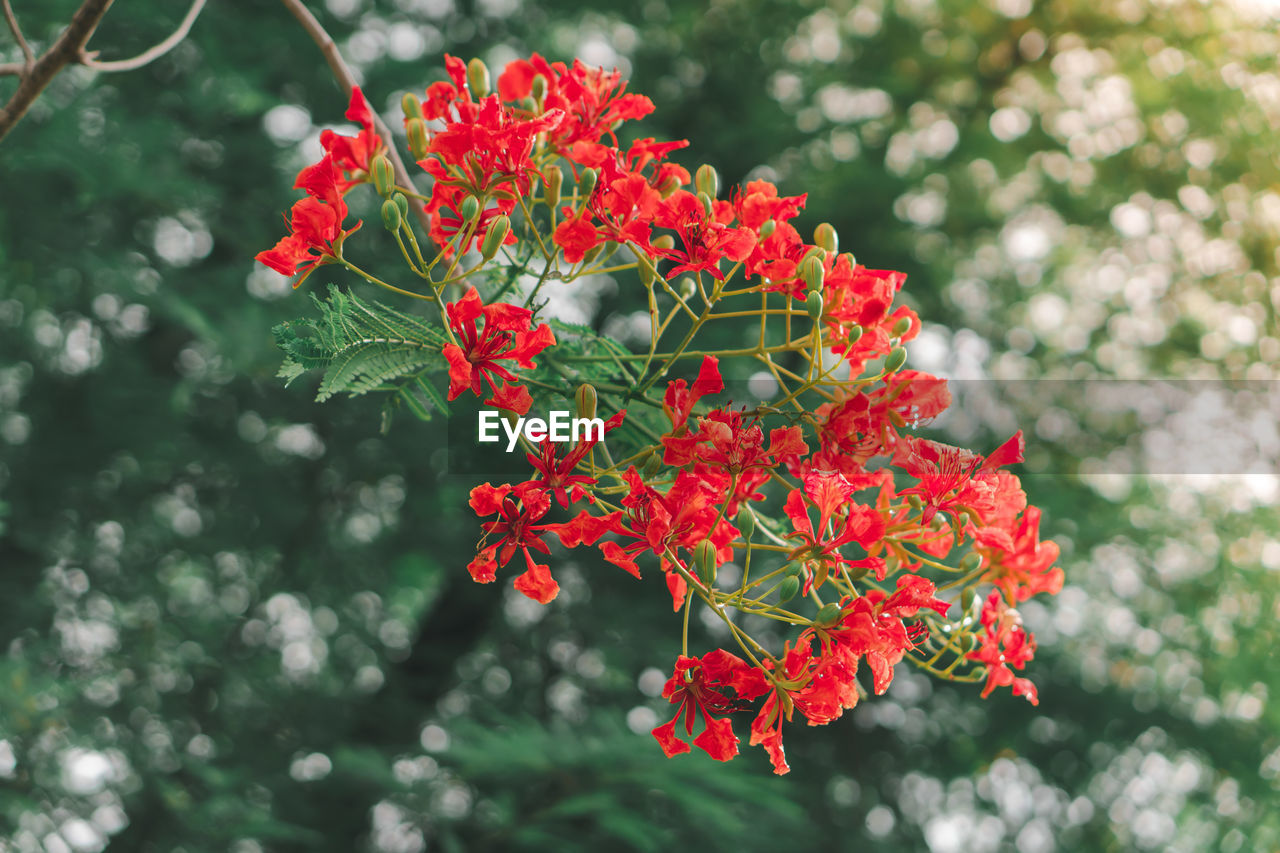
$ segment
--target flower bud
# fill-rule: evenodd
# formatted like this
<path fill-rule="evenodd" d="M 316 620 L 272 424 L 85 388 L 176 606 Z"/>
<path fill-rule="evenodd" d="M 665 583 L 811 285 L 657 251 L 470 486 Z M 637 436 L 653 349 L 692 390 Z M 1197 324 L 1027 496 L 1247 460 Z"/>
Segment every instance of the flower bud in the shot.
<path fill-rule="evenodd" d="M 840 614 L 840 605 L 834 601 L 823 606 L 815 616 L 813 620 L 814 624 L 823 627 L 828 627 L 834 625 L 839 620 Z"/>
<path fill-rule="evenodd" d="M 934 531 L 938 531 L 947 523 L 948 519 L 945 513 L 936 513 L 933 517 L 930 523 L 930 528 Z"/>
<path fill-rule="evenodd" d="M 585 252 L 582 262 L 583 267 L 589 266 L 601 257 L 604 251 L 604 244 L 598 244 Z"/>
<path fill-rule="evenodd" d="M 704 164 L 699 166 L 695 173 L 695 188 L 698 193 L 703 193 L 712 198 L 717 197 L 719 179 L 715 168 L 708 164 Z"/>
<path fill-rule="evenodd" d="M 923 505 L 923 501 L 918 494 L 908 495 L 908 503 L 913 510 L 918 511 L 922 509 Z"/>
<path fill-rule="evenodd" d="M 663 234 L 652 240 L 652 244 L 655 248 L 663 250 L 671 250 L 674 246 L 674 236 L 667 234 Z"/>
<path fill-rule="evenodd" d="M 849 345 L 855 344 L 859 341 L 865 331 L 862 326 L 855 323 L 849 330 L 847 336 L 847 341 Z"/>
<path fill-rule="evenodd" d="M 958 642 L 961 652 L 966 653 L 970 652 L 974 646 L 974 636 L 971 634 L 962 634 Z"/>
<path fill-rule="evenodd" d="M 833 226 L 829 223 L 824 222 L 817 226 L 814 233 L 814 243 L 822 248 L 829 253 L 835 254 L 838 250 L 838 236 Z"/>
<path fill-rule="evenodd" d="M 971 572 L 978 568 L 981 564 L 981 557 L 978 553 L 971 552 L 964 557 L 961 562 L 959 567 L 961 571 L 966 573 Z"/>
<path fill-rule="evenodd" d="M 697 198 L 703 209 L 705 216 L 709 219 L 713 216 L 713 210 L 712 199 L 710 195 L 704 192 L 699 191 L 697 194 Z"/>
<path fill-rule="evenodd" d="M 647 459 L 643 468 L 642 474 L 645 479 L 653 479 L 659 472 L 662 465 L 662 454 L 654 450 Z"/>
<path fill-rule="evenodd" d="M 855 269 L 857 266 L 857 262 L 853 253 L 849 252 L 841 253 L 840 257 L 846 259 L 850 269 Z"/>
<path fill-rule="evenodd" d="M 763 240 L 773 235 L 777 226 L 777 221 L 770 219 L 762 223 L 758 230 L 759 237 Z"/>
<path fill-rule="evenodd" d="M 912 323 L 910 317 L 902 317 L 893 325 L 891 332 L 891 337 L 899 338 L 911 328 Z"/>
<path fill-rule="evenodd" d="M 813 291 L 808 294 L 805 303 L 805 309 L 809 316 L 816 322 L 821 318 L 824 306 L 823 298 L 821 292 Z"/>
<path fill-rule="evenodd" d="M 696 283 L 693 278 L 686 276 L 681 278 L 678 284 L 678 291 L 682 299 L 687 300 L 693 297 L 696 292 Z"/>
<path fill-rule="evenodd" d="M 482 243 L 481 252 L 484 259 L 488 260 L 494 257 L 510 231 L 510 219 L 504 215 L 500 215 L 491 222 L 487 233 Z"/>
<path fill-rule="evenodd" d="M 711 586 L 715 581 L 716 576 L 715 549 L 712 543 L 708 540 L 703 540 L 696 548 L 694 554 L 696 571 L 699 578 L 705 586 Z"/>
<path fill-rule="evenodd" d="M 531 94 L 537 104 L 541 107 L 547 91 L 547 80 L 545 76 L 541 74 L 536 74 L 531 85 Z"/>
<path fill-rule="evenodd" d="M 547 168 L 543 176 L 545 187 L 544 200 L 548 207 L 554 210 L 559 203 L 563 181 L 563 172 L 558 166 L 552 165 Z"/>
<path fill-rule="evenodd" d="M 397 192 L 392 198 L 392 199 L 399 209 L 402 218 L 406 218 L 408 216 L 409 208 L 408 199 L 403 193 Z"/>
<path fill-rule="evenodd" d="M 755 519 L 753 514 L 744 508 L 735 519 L 735 523 L 744 539 L 748 541 L 752 539 L 755 528 Z"/>
<path fill-rule="evenodd" d="M 401 104 L 403 114 L 406 119 L 424 119 L 425 117 L 420 99 L 413 92 L 407 92 L 402 98 Z"/>
<path fill-rule="evenodd" d="M 848 572 L 849 576 L 852 581 L 856 581 L 860 580 L 868 574 L 870 569 L 865 565 L 852 568 Z"/>
<path fill-rule="evenodd" d="M 964 588 L 961 593 L 960 601 L 960 605 L 962 612 L 968 612 L 971 608 L 976 597 L 975 587 L 970 586 Z"/>
<path fill-rule="evenodd" d="M 426 158 L 428 151 L 428 141 L 426 125 L 424 120 L 419 118 L 409 119 L 407 126 L 408 146 L 414 158 L 420 160 Z"/>
<path fill-rule="evenodd" d="M 794 577 L 786 577 L 779 585 L 777 589 L 778 599 L 779 604 L 786 603 L 796 596 L 800 590 L 800 582 L 798 578 Z"/>
<path fill-rule="evenodd" d="M 898 346 L 892 349 L 886 358 L 884 364 L 884 374 L 891 374 L 900 369 L 906 361 L 907 353 L 904 347 Z"/>
<path fill-rule="evenodd" d="M 474 58 L 467 64 L 467 80 L 468 86 L 477 99 L 487 96 L 490 90 L 490 76 L 487 68 L 483 61 L 478 58 Z"/>
<path fill-rule="evenodd" d="M 792 561 L 787 564 L 784 569 L 784 575 L 787 577 L 798 577 L 804 572 L 804 566 L 803 562 L 797 561 Z"/>
<path fill-rule="evenodd" d="M 666 199 L 678 189 L 681 185 L 679 179 L 674 176 L 670 175 L 659 185 L 658 190 L 661 198 Z"/>
<path fill-rule="evenodd" d="M 388 199 L 395 190 L 395 182 L 394 167 L 386 156 L 381 154 L 374 158 L 370 168 L 376 192 L 383 197 Z"/>
<path fill-rule="evenodd" d="M 387 199 L 383 201 L 381 208 L 381 217 L 385 228 L 390 232 L 394 233 L 400 230 L 402 222 L 402 216 L 399 206 L 391 199 Z"/>
<path fill-rule="evenodd" d="M 598 180 L 598 174 L 596 170 L 588 168 L 584 170 L 579 183 L 579 192 L 584 202 L 590 198 L 594 191 Z"/>
<path fill-rule="evenodd" d="M 459 212 L 464 223 L 472 222 L 480 212 L 480 206 L 479 201 L 474 195 L 468 195 L 464 199 L 459 207 Z"/>
<path fill-rule="evenodd" d="M 811 292 L 821 292 L 825 278 L 825 271 L 822 261 L 815 256 L 810 256 L 802 262 L 799 268 L 799 275 Z"/>
<path fill-rule="evenodd" d="M 810 258 L 816 256 L 820 261 L 825 262 L 827 252 L 819 246 L 812 246 L 801 256 L 800 265 L 802 265 Z"/>
<path fill-rule="evenodd" d="M 597 410 L 598 397 L 596 390 L 592 385 L 584 383 L 577 388 L 575 394 L 576 407 L 578 416 L 582 418 L 594 418 Z"/>

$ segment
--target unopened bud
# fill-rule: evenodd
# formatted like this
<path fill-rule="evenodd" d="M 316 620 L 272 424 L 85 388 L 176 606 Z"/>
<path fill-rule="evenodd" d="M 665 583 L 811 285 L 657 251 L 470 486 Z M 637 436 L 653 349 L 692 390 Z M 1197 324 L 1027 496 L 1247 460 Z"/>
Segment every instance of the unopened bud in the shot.
<path fill-rule="evenodd" d="M 821 292 L 813 291 L 808 294 L 805 303 L 805 308 L 810 318 L 816 322 L 821 318 L 824 306 L 823 298 Z"/>
<path fill-rule="evenodd" d="M 961 562 L 959 567 L 961 571 L 966 573 L 971 572 L 978 568 L 981 563 L 981 555 L 971 552 L 964 557 Z"/>
<path fill-rule="evenodd" d="M 937 531 L 947 524 L 948 518 L 945 513 L 936 513 L 933 517 L 930 523 L 930 526 L 933 531 Z"/>
<path fill-rule="evenodd" d="M 598 397 L 596 390 L 592 385 L 585 383 L 576 388 L 575 399 L 578 416 L 582 418 L 594 418 L 597 410 Z"/>
<path fill-rule="evenodd" d="M 960 650 L 966 654 L 973 650 L 973 634 L 960 634 Z"/>
<path fill-rule="evenodd" d="M 470 222 L 476 218 L 480 211 L 480 204 L 478 199 L 472 195 L 467 195 L 464 199 L 459 207 L 459 213 L 464 223 Z"/>
<path fill-rule="evenodd" d="M 483 61 L 478 58 L 473 58 L 467 65 L 467 83 L 471 91 L 476 98 L 482 98 L 488 95 L 490 90 L 490 76 L 487 68 Z"/>
<path fill-rule="evenodd" d="M 399 231 L 402 223 L 402 217 L 400 209 L 394 201 L 390 199 L 386 199 L 382 204 L 381 209 L 381 217 L 385 228 L 392 233 Z"/>
<path fill-rule="evenodd" d="M 659 185 L 658 190 L 661 198 L 666 199 L 681 186 L 679 179 L 672 175 L 670 175 Z"/>
<path fill-rule="evenodd" d="M 752 513 L 744 508 L 735 520 L 736 525 L 744 539 L 748 541 L 752 539 L 755 528 L 755 519 Z"/>
<path fill-rule="evenodd" d="M 709 220 L 713 214 L 712 196 L 704 192 L 700 191 L 697 194 L 697 198 L 703 209 L 705 215 Z"/>
<path fill-rule="evenodd" d="M 775 231 L 777 226 L 777 221 L 770 219 L 762 223 L 758 230 L 758 234 L 762 240 L 772 236 Z"/>
<path fill-rule="evenodd" d="M 487 233 L 482 243 L 481 252 L 484 259 L 488 260 L 494 257 L 499 249 L 503 244 L 510 231 L 510 219 L 504 215 L 500 215 L 491 222 Z"/>
<path fill-rule="evenodd" d="M 655 451 L 648 457 L 643 468 L 642 472 L 644 479 L 651 479 L 657 475 L 661 468 L 662 464 L 662 456 L 659 452 Z"/>
<path fill-rule="evenodd" d="M 778 599 L 779 604 L 786 603 L 796 596 L 800 590 L 800 582 L 798 578 L 794 577 L 786 577 L 779 585 L 777 589 Z"/>
<path fill-rule="evenodd" d="M 849 330 L 847 336 L 847 341 L 850 345 L 855 344 L 858 342 L 864 333 L 863 327 L 855 323 Z"/>
<path fill-rule="evenodd" d="M 674 246 L 674 236 L 667 234 L 663 234 L 654 239 L 652 242 L 653 247 L 662 250 L 671 250 Z"/>
<path fill-rule="evenodd" d="M 693 297 L 696 291 L 696 284 L 693 278 L 685 276 L 678 283 L 678 291 L 682 299 L 687 300 Z"/>
<path fill-rule="evenodd" d="M 406 119 L 424 119 L 425 117 L 420 99 L 413 93 L 409 92 L 402 97 L 401 105 L 403 114 Z"/>
<path fill-rule="evenodd" d="M 695 565 L 698 576 L 705 586 L 710 586 L 714 583 L 716 576 L 715 549 L 710 540 L 703 540 L 695 550 Z"/>
<path fill-rule="evenodd" d="M 961 593 L 960 601 L 960 605 L 962 612 L 968 612 L 971 608 L 974 602 L 976 595 L 975 587 L 970 586 L 964 588 Z"/>
<path fill-rule="evenodd" d="M 703 193 L 712 198 L 717 197 L 719 180 L 717 172 L 714 167 L 708 164 L 704 164 L 699 166 L 695 173 L 695 188 L 698 193 Z"/>
<path fill-rule="evenodd" d="M 541 74 L 536 74 L 531 85 L 531 95 L 540 107 L 543 102 L 547 89 L 547 80 L 545 76 Z"/>
<path fill-rule="evenodd" d="M 905 363 L 907 355 L 905 348 L 899 346 L 893 348 L 885 359 L 884 366 L 884 373 L 889 374 L 893 373 L 900 369 Z"/>
<path fill-rule="evenodd" d="M 825 271 L 822 261 L 815 256 L 810 256 L 802 262 L 799 268 L 799 274 L 808 289 L 812 292 L 821 292 L 825 278 Z"/>
<path fill-rule="evenodd" d="M 810 258 L 816 256 L 821 261 L 825 261 L 827 252 L 819 246 L 811 246 L 802 256 L 800 262 L 801 265 Z"/>
<path fill-rule="evenodd" d="M 420 118 L 415 118 L 408 121 L 407 128 L 408 146 L 415 159 L 421 160 L 427 156 L 428 148 L 428 141 L 426 125 L 424 120 Z"/>
<path fill-rule="evenodd" d="M 907 499 L 910 506 L 913 510 L 918 511 L 922 509 L 923 505 L 923 501 L 918 494 L 910 494 Z"/>
<path fill-rule="evenodd" d="M 370 168 L 376 192 L 382 197 L 387 198 L 395 191 L 395 182 L 394 167 L 386 156 L 381 154 L 374 158 Z"/>
<path fill-rule="evenodd" d="M 592 196 L 598 180 L 598 174 L 596 170 L 588 168 L 584 170 L 579 183 L 579 192 L 584 202 Z"/>
<path fill-rule="evenodd" d="M 558 166 L 552 165 L 545 170 L 543 177 L 545 187 L 544 194 L 544 201 L 553 211 L 557 206 L 560 199 L 563 177 L 563 172 Z"/>
<path fill-rule="evenodd" d="M 891 337 L 899 338 L 911 328 L 912 322 L 909 317 L 902 317 L 893 325 L 891 332 Z"/>
<path fill-rule="evenodd" d="M 824 222 L 817 226 L 814 233 L 814 243 L 828 252 L 833 254 L 838 251 L 838 236 L 833 226 L 829 223 Z"/>
<path fill-rule="evenodd" d="M 828 627 L 833 625 L 839 620 L 840 614 L 840 605 L 834 601 L 823 606 L 815 616 L 813 620 L 814 624 L 823 627 Z"/>
<path fill-rule="evenodd" d="M 787 577 L 798 577 L 804 572 L 804 564 L 799 561 L 792 561 L 787 564 L 784 569 L 784 575 Z"/>
<path fill-rule="evenodd" d="M 840 257 L 846 260 L 850 268 L 853 269 L 857 267 L 857 262 L 853 253 L 849 252 L 841 253 Z"/>
<path fill-rule="evenodd" d="M 398 192 L 392 197 L 392 201 L 396 204 L 400 211 L 402 219 L 408 216 L 409 206 L 407 196 L 402 193 Z"/>
<path fill-rule="evenodd" d="M 861 565 L 850 569 L 848 573 L 851 580 L 856 581 L 860 580 L 870 572 L 869 566 Z"/>

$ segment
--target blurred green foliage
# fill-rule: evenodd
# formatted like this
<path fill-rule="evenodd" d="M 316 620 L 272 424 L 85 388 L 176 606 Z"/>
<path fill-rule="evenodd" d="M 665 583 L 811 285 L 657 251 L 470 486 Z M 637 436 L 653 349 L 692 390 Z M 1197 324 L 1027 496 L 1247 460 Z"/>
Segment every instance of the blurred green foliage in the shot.
<path fill-rule="evenodd" d="M 469 480 L 448 474 L 436 426 L 403 420 L 383 436 L 370 400 L 314 402 L 306 378 L 282 388 L 270 328 L 303 312 L 304 297 L 250 258 L 276 239 L 294 175 L 345 105 L 314 47 L 281 6 L 210 3 L 188 41 L 150 67 L 118 76 L 67 69 L 0 149 L 0 850 L 257 850 L 766 849 L 790 844 L 932 850 L 1264 850 L 1280 845 L 1274 802 L 1280 771 L 1279 684 L 1272 658 L 1280 565 L 1276 477 L 1142 477 L 1141 463 L 1098 452 L 1067 473 L 1037 475 L 1033 454 L 1025 484 L 1064 550 L 1067 590 L 1022 612 L 1040 642 L 1040 709 L 900 673 L 892 690 L 827 730 L 789 732 L 790 777 L 774 778 L 756 749 L 723 766 L 698 756 L 664 760 L 646 730 L 671 712 L 656 695 L 679 645 L 664 593 L 595 563 L 558 568 L 562 597 L 544 609 L 503 588 L 474 586 L 463 569 L 479 529 L 464 507 Z M 1278 40 L 1273 19 L 1234 4 L 991 0 L 584 4 L 550 0 L 330 0 L 319 13 L 393 124 L 400 94 L 442 77 L 442 52 L 502 62 L 529 51 L 621 67 L 659 106 L 643 133 L 692 140 L 684 164 L 713 163 L 729 184 L 761 175 L 810 198 L 805 222 L 831 221 L 863 263 L 910 272 L 906 295 L 929 323 L 911 365 L 963 378 L 1096 380 L 1147 376 L 1274 381 L 1280 352 Z M 1116 426 L 1072 398 L 1011 405 L 1034 444 L 1066 449 L 1083 432 L 1122 445 Z M 152 1 L 113 7 L 91 45 L 108 58 L 133 55 L 168 33 L 185 9 Z M 589 321 L 615 334 L 642 305 L 636 292 L 604 286 L 574 299 Z M 29 39 L 47 44 L 77 3 L 15 4 Z M 968 433 L 975 446 L 1012 429 L 989 412 Z M 1222 441 L 1233 425 L 1204 422 L 1199 448 Z"/>

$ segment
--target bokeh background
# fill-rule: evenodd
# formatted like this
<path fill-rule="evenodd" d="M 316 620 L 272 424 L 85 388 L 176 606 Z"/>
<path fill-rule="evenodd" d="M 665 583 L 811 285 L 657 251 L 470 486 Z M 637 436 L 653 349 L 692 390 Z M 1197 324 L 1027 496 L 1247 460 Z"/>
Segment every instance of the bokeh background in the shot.
<path fill-rule="evenodd" d="M 657 694 L 680 641 L 662 591 L 588 562 L 557 568 L 563 594 L 545 609 L 502 586 L 474 586 L 463 568 L 478 535 L 462 480 L 444 473 L 436 424 L 399 423 L 381 435 L 376 400 L 313 402 L 306 379 L 281 387 L 270 326 L 306 312 L 306 297 L 251 259 L 279 236 L 293 176 L 346 106 L 314 46 L 279 3 L 211 3 L 181 47 L 143 70 L 110 76 L 68 68 L 0 147 L 0 851 L 347 851 L 895 849 L 925 851 L 1280 850 L 1280 671 L 1274 655 L 1280 584 L 1275 381 L 1280 364 L 1280 40 L 1272 8 L 1239 3 L 1123 0 L 716 0 L 330 0 L 312 4 L 395 127 L 400 94 L 443 77 L 442 53 L 486 58 L 492 68 L 529 51 L 621 68 L 659 106 L 642 133 L 693 140 L 684 164 L 713 163 L 729 183 L 762 176 L 810 199 L 802 224 L 831 221 L 862 263 L 908 271 L 907 299 L 927 321 L 909 364 L 995 391 L 952 427 L 981 448 L 1023 425 L 1032 446 L 1023 481 L 1062 549 L 1067 588 L 1022 613 L 1039 640 L 1040 706 L 930 682 L 902 666 L 890 692 L 825 729 L 788 732 L 789 777 L 774 778 L 758 749 L 722 766 L 701 755 L 666 761 L 646 732 L 669 713 Z M 113 7 L 91 44 L 107 58 L 131 56 L 169 33 L 186 9 L 176 0 Z M 639 301 L 623 282 L 602 281 L 570 302 L 597 326 L 625 336 Z M 1127 414 L 1092 397 L 1110 379 L 1194 379 Z M 47 45 L 77 3 L 15 2 L 29 39 Z M 1191 465 L 1225 445 L 1230 460 Z M 20 56 L 2 34 L 0 61 Z"/>

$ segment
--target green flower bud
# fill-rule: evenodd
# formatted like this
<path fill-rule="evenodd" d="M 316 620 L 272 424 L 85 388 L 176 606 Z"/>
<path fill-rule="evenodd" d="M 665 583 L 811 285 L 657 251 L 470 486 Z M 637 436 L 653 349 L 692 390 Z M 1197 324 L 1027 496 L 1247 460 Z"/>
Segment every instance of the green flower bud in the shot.
<path fill-rule="evenodd" d="M 755 519 L 752 513 L 744 508 L 738 515 L 735 522 L 744 539 L 748 541 L 752 539 L 755 528 Z"/>
<path fill-rule="evenodd" d="M 394 168 L 387 156 L 379 154 L 373 161 L 370 168 L 375 189 L 380 196 L 388 199 L 395 190 L 395 181 Z"/>
<path fill-rule="evenodd" d="M 678 291 L 682 299 L 687 300 L 693 297 L 696 292 L 696 283 L 693 278 L 686 276 L 681 278 L 678 284 Z"/>
<path fill-rule="evenodd" d="M 658 474 L 662 466 L 662 454 L 656 451 L 648 457 L 643 468 L 642 472 L 644 479 L 652 479 Z"/>
<path fill-rule="evenodd" d="M 923 502 L 919 495 L 915 494 L 908 495 L 908 503 L 913 510 L 920 511 L 923 506 Z"/>
<path fill-rule="evenodd" d="M 964 557 L 961 562 L 959 567 L 961 571 L 967 573 L 975 570 L 981 565 L 981 555 L 971 552 Z"/>
<path fill-rule="evenodd" d="M 833 255 L 838 249 L 838 236 L 833 226 L 829 223 L 824 222 L 817 226 L 814 233 L 814 243 Z"/>
<path fill-rule="evenodd" d="M 484 259 L 488 260 L 494 257 L 510 231 L 510 219 L 504 215 L 500 215 L 491 222 L 487 233 L 482 243 L 481 252 Z"/>
<path fill-rule="evenodd" d="M 912 323 L 910 317 L 902 317 L 896 322 L 891 331 L 891 337 L 899 338 L 911 328 Z"/>
<path fill-rule="evenodd" d="M 716 576 L 715 548 L 709 540 L 703 540 L 696 548 L 694 554 L 694 560 L 698 578 L 708 587 L 714 584 Z"/>
<path fill-rule="evenodd" d="M 400 210 L 402 218 L 407 217 L 409 210 L 408 198 L 402 193 L 397 192 L 392 199 Z"/>
<path fill-rule="evenodd" d="M 962 612 L 968 612 L 971 608 L 974 602 L 976 595 L 976 590 L 974 586 L 964 587 L 961 593 L 960 601 L 960 605 Z"/>
<path fill-rule="evenodd" d="M 801 257 L 800 265 L 802 265 L 810 258 L 816 256 L 820 261 L 825 262 L 827 252 L 819 246 L 812 246 Z"/>
<path fill-rule="evenodd" d="M 545 186 L 544 200 L 548 207 L 554 210 L 559 203 L 563 181 L 563 171 L 557 166 L 552 165 L 546 169 L 543 177 Z"/>
<path fill-rule="evenodd" d="M 467 195 L 459 207 L 459 212 L 464 223 L 470 222 L 475 219 L 480 212 L 480 204 L 478 199 L 472 195 Z"/>
<path fill-rule="evenodd" d="M 420 118 L 409 119 L 407 124 L 408 146 L 414 158 L 420 160 L 426 158 L 428 151 L 428 141 L 426 125 L 424 120 Z"/>
<path fill-rule="evenodd" d="M 948 516 L 944 513 L 936 513 L 933 517 L 930 523 L 930 526 L 933 531 L 939 531 L 948 521 Z"/>
<path fill-rule="evenodd" d="M 758 230 L 760 239 L 766 239 L 771 236 L 776 231 L 777 223 L 774 219 L 770 219 L 762 223 Z"/>
<path fill-rule="evenodd" d="M 704 164 L 699 166 L 695 173 L 695 188 L 698 193 L 703 193 L 712 198 L 717 197 L 719 180 L 715 168 L 708 164 Z"/>
<path fill-rule="evenodd" d="M 389 231 L 393 233 L 397 232 L 400 228 L 402 223 L 402 214 L 397 204 L 392 199 L 387 199 L 382 203 L 381 210 L 381 217 L 385 228 Z"/>
<path fill-rule="evenodd" d="M 849 329 L 847 336 L 847 341 L 849 345 L 856 344 L 865 332 L 862 326 L 855 324 Z"/>
<path fill-rule="evenodd" d="M 792 577 L 786 577 L 779 585 L 777 589 L 778 597 L 778 603 L 782 604 L 791 600 L 799 593 L 801 584 L 798 578 Z"/>
<path fill-rule="evenodd" d="M 973 634 L 965 634 L 960 637 L 958 645 L 963 653 L 969 653 L 973 648 L 975 643 Z"/>
<path fill-rule="evenodd" d="M 787 564 L 784 569 L 784 575 L 787 577 L 799 577 L 804 571 L 804 564 L 800 561 L 792 561 Z"/>
<path fill-rule="evenodd" d="M 675 176 L 668 176 L 658 188 L 661 198 L 666 199 L 678 189 L 680 188 L 680 182 Z"/>
<path fill-rule="evenodd" d="M 425 117 L 420 99 L 412 92 L 405 94 L 402 98 L 401 104 L 403 113 L 406 119 L 418 119 L 423 120 Z"/>
<path fill-rule="evenodd" d="M 584 170 L 579 183 L 579 192 L 583 201 L 589 199 L 593 193 L 598 180 L 598 174 L 596 170 L 588 168 Z"/>
<path fill-rule="evenodd" d="M 856 581 L 860 580 L 868 574 L 870 570 L 868 566 L 863 565 L 850 569 L 848 573 L 851 580 Z"/>
<path fill-rule="evenodd" d="M 815 616 L 813 620 L 814 624 L 823 627 L 828 627 L 834 625 L 839 620 L 840 614 L 840 605 L 834 601 L 823 606 Z"/>
<path fill-rule="evenodd" d="M 598 397 L 596 390 L 592 385 L 584 383 L 577 388 L 575 394 L 575 399 L 578 416 L 584 418 L 594 418 L 597 410 Z"/>
<path fill-rule="evenodd" d="M 699 191 L 697 194 L 697 198 L 703 208 L 705 216 L 709 219 L 712 217 L 713 213 L 712 197 L 707 193 Z"/>
<path fill-rule="evenodd" d="M 848 264 L 851 269 L 856 268 L 857 264 L 856 258 L 853 253 L 849 252 L 844 252 L 846 253 L 841 253 L 841 257 L 847 259 Z"/>
<path fill-rule="evenodd" d="M 885 374 L 891 374 L 897 371 L 904 365 L 907 355 L 905 348 L 899 346 L 893 348 L 885 359 L 884 366 L 884 370 Z"/>
<path fill-rule="evenodd" d="M 674 236 L 667 234 L 663 234 L 652 240 L 652 245 L 656 248 L 664 250 L 671 250 L 674 246 Z"/>
<path fill-rule="evenodd" d="M 825 271 L 822 261 L 815 256 L 810 256 L 802 262 L 799 268 L 799 275 L 811 292 L 821 292 L 825 279 Z"/>
<path fill-rule="evenodd" d="M 536 74 L 532 82 L 531 93 L 533 98 L 540 107 L 544 100 L 547 89 L 547 80 L 543 74 Z"/>
<path fill-rule="evenodd" d="M 821 292 L 813 291 L 808 294 L 805 303 L 805 309 L 808 314 L 815 322 L 819 321 L 822 315 L 824 304 L 823 298 Z"/>
<path fill-rule="evenodd" d="M 476 98 L 482 98 L 488 95 L 490 90 L 490 76 L 487 68 L 483 61 L 478 58 L 473 58 L 467 65 L 467 80 L 468 86 Z"/>

